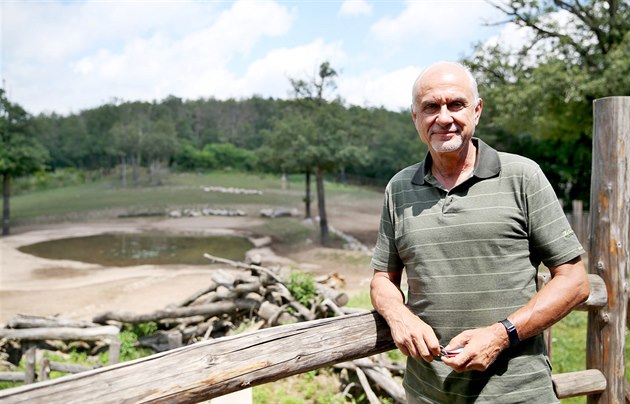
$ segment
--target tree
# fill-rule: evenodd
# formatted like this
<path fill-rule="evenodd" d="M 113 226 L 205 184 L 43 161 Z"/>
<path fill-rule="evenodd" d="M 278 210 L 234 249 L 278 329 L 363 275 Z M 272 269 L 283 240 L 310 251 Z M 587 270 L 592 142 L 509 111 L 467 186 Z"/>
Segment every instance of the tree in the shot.
<path fill-rule="evenodd" d="M 488 1 L 504 13 L 508 21 L 515 24 L 530 35 L 522 46 L 512 49 L 506 44 L 480 44 L 472 57 L 464 61 L 477 74 L 484 103 L 484 117 L 480 123 L 479 132 L 499 148 L 521 153 L 541 163 L 560 197 L 568 201 L 572 199 L 589 200 L 590 184 L 582 179 L 590 177 L 592 114 L 592 101 L 599 97 L 630 94 L 630 59 L 628 55 L 630 36 L 630 2 L 616 0 L 602 1 L 522 0 Z"/>
<path fill-rule="evenodd" d="M 320 229 L 321 244 L 326 245 L 329 239 L 329 231 L 325 200 L 324 176 L 341 168 L 353 161 L 360 161 L 366 150 L 354 143 L 348 126 L 347 111 L 339 101 L 330 102 L 325 99 L 325 90 L 335 88 L 334 79 L 338 74 L 327 61 L 320 65 L 318 75 L 308 81 L 291 79 L 296 98 L 291 113 L 276 121 L 267 138 L 265 146 L 267 151 L 273 151 L 273 164 L 285 170 L 297 170 L 306 173 L 306 210 L 309 215 L 310 185 L 310 175 L 315 173 Z"/>
<path fill-rule="evenodd" d="M 29 116 L 22 107 L 9 101 L 4 89 L 0 89 L 0 133 L 2 146 L 0 150 L 0 173 L 2 177 L 3 191 L 2 234 L 7 236 L 10 232 L 10 189 L 11 179 L 20 176 L 30 174 L 42 169 L 48 156 L 47 151 L 28 134 L 27 128 Z"/>

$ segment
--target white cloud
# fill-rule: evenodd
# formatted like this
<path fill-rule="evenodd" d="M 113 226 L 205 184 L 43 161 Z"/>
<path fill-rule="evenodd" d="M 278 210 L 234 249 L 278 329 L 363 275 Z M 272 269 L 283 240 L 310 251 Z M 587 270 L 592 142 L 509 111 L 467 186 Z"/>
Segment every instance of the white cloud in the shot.
<path fill-rule="evenodd" d="M 343 78 L 339 83 L 339 92 L 346 101 L 351 104 L 369 107 L 384 107 L 393 110 L 400 110 L 407 109 L 411 103 L 411 90 L 413 83 L 421 70 L 421 67 L 412 66 L 408 66 L 390 72 L 376 71 L 378 70 L 369 71 L 353 77 Z"/>
<path fill-rule="evenodd" d="M 217 91 L 224 90 L 235 78 L 227 66 L 236 59 L 245 57 L 263 38 L 287 34 L 295 17 L 292 11 L 272 1 L 241 1 L 234 2 L 229 9 L 209 15 L 202 14 L 192 17 L 190 8 L 186 13 L 176 11 L 177 7 L 160 7 L 180 3 L 146 3 L 143 15 L 137 7 L 140 3 L 112 3 L 112 8 L 103 8 L 100 14 L 95 12 L 97 6 L 105 3 L 80 3 L 73 6 L 42 3 L 44 9 L 51 7 L 69 8 L 62 21 L 42 27 L 35 27 L 30 35 L 29 26 L 43 18 L 39 14 L 26 26 L 20 28 L 13 25 L 7 28 L 10 38 L 17 38 L 19 32 L 25 36 L 5 54 L 10 62 L 3 61 L 3 73 L 12 89 L 17 103 L 27 100 L 28 111 L 40 112 L 54 105 L 57 112 L 64 112 L 97 105 L 114 97 L 125 99 L 160 99 L 170 94 L 195 97 L 214 96 Z M 111 38 L 99 35 L 102 20 L 110 20 Z M 29 6 L 15 12 L 19 20 L 26 22 L 24 12 Z M 76 20 L 77 30 L 64 28 L 65 23 Z M 187 32 L 180 31 L 181 23 L 197 28 Z M 195 2 L 194 11 L 201 12 L 203 3 Z M 121 14 L 122 5 L 133 5 L 123 10 L 135 16 Z M 120 14 L 121 19 L 114 24 L 111 17 Z M 172 11 L 170 24 L 165 25 L 166 17 Z M 80 38 L 84 32 L 90 39 Z M 49 50 L 38 54 L 37 49 Z M 132 28 L 134 19 L 139 24 Z M 180 27 L 169 31 L 170 26 Z M 153 21 L 154 25 L 148 24 L 146 20 Z"/>
<path fill-rule="evenodd" d="M 274 49 L 262 58 L 255 61 L 251 64 L 243 77 L 239 78 L 232 83 L 227 84 L 218 92 L 224 96 L 238 96 L 245 97 L 255 93 L 278 98 L 288 98 L 291 88 L 289 78 L 303 79 L 307 80 L 316 76 L 320 64 L 325 61 L 329 61 L 334 66 L 340 65 L 347 59 L 340 43 L 326 43 L 321 39 L 317 39 L 308 44 L 292 48 L 286 48 Z"/>
<path fill-rule="evenodd" d="M 467 45 L 478 30 L 482 21 L 495 15 L 492 7 L 482 0 L 436 1 L 419 1 L 407 0 L 405 9 L 398 16 L 382 18 L 371 26 L 371 32 L 380 43 L 389 49 L 396 50 L 403 48 L 409 48 L 409 44 L 415 44 L 419 47 L 441 47 L 450 46 L 454 44 Z"/>
<path fill-rule="evenodd" d="M 372 6 L 364 0 L 345 0 L 342 4 L 339 11 L 339 15 L 347 16 L 370 15 L 372 12 Z"/>

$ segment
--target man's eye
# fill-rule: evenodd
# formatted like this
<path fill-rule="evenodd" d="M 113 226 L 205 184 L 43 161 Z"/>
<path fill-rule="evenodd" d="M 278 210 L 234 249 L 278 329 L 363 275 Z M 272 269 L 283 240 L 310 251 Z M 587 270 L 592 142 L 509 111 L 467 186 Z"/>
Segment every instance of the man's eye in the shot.
<path fill-rule="evenodd" d="M 425 113 L 430 113 L 428 114 L 436 113 L 440 109 L 439 105 L 435 104 L 426 104 L 423 109 Z"/>
<path fill-rule="evenodd" d="M 463 102 L 457 101 L 448 104 L 448 109 L 451 111 L 458 111 L 464 108 L 465 108 L 465 104 Z"/>

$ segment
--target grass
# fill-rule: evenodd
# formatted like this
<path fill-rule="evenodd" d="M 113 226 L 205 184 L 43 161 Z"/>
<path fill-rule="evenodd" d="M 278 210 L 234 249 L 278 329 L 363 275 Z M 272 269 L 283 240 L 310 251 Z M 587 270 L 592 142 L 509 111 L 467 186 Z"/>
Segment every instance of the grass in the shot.
<path fill-rule="evenodd" d="M 198 207 L 233 208 L 250 206 L 256 209 L 267 206 L 301 207 L 301 193 L 297 190 L 282 190 L 280 182 L 275 176 L 218 172 L 210 174 L 174 174 L 170 176 L 166 186 L 136 188 L 132 187 L 121 188 L 116 180 L 111 178 L 103 179 L 93 182 L 21 194 L 11 198 L 13 224 L 25 224 L 33 222 L 53 222 L 71 220 L 84 220 L 86 215 L 100 217 L 109 217 L 132 213 L 140 214 L 150 212 L 164 213 L 170 208 Z M 264 190 L 263 195 L 249 195 L 245 197 L 241 195 L 215 192 L 204 192 L 202 186 L 220 186 Z"/>

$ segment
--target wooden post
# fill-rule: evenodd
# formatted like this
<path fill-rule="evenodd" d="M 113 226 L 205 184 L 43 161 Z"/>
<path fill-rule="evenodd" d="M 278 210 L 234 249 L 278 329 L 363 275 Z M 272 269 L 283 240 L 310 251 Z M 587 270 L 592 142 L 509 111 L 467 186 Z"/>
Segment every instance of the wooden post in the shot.
<path fill-rule="evenodd" d="M 584 227 L 583 208 L 583 201 L 579 200 L 572 200 L 572 227 L 579 240 L 586 249 L 587 237 L 586 232 Z"/>
<path fill-rule="evenodd" d="M 35 364 L 36 360 L 36 347 L 33 345 L 26 350 L 25 355 L 25 360 L 26 364 L 25 369 L 25 376 L 24 383 L 29 384 L 34 383 L 36 379 L 36 368 Z"/>
<path fill-rule="evenodd" d="M 594 100 L 594 115 L 590 218 L 591 222 L 590 231 L 589 272 L 601 276 L 607 286 L 608 302 L 600 311 L 589 311 L 587 337 L 587 368 L 595 368 L 601 370 L 607 381 L 606 389 L 600 394 L 589 396 L 588 403 L 608 404 L 613 403 L 624 403 L 624 348 L 628 295 L 628 278 L 630 237 L 630 97 L 610 97 Z"/>

